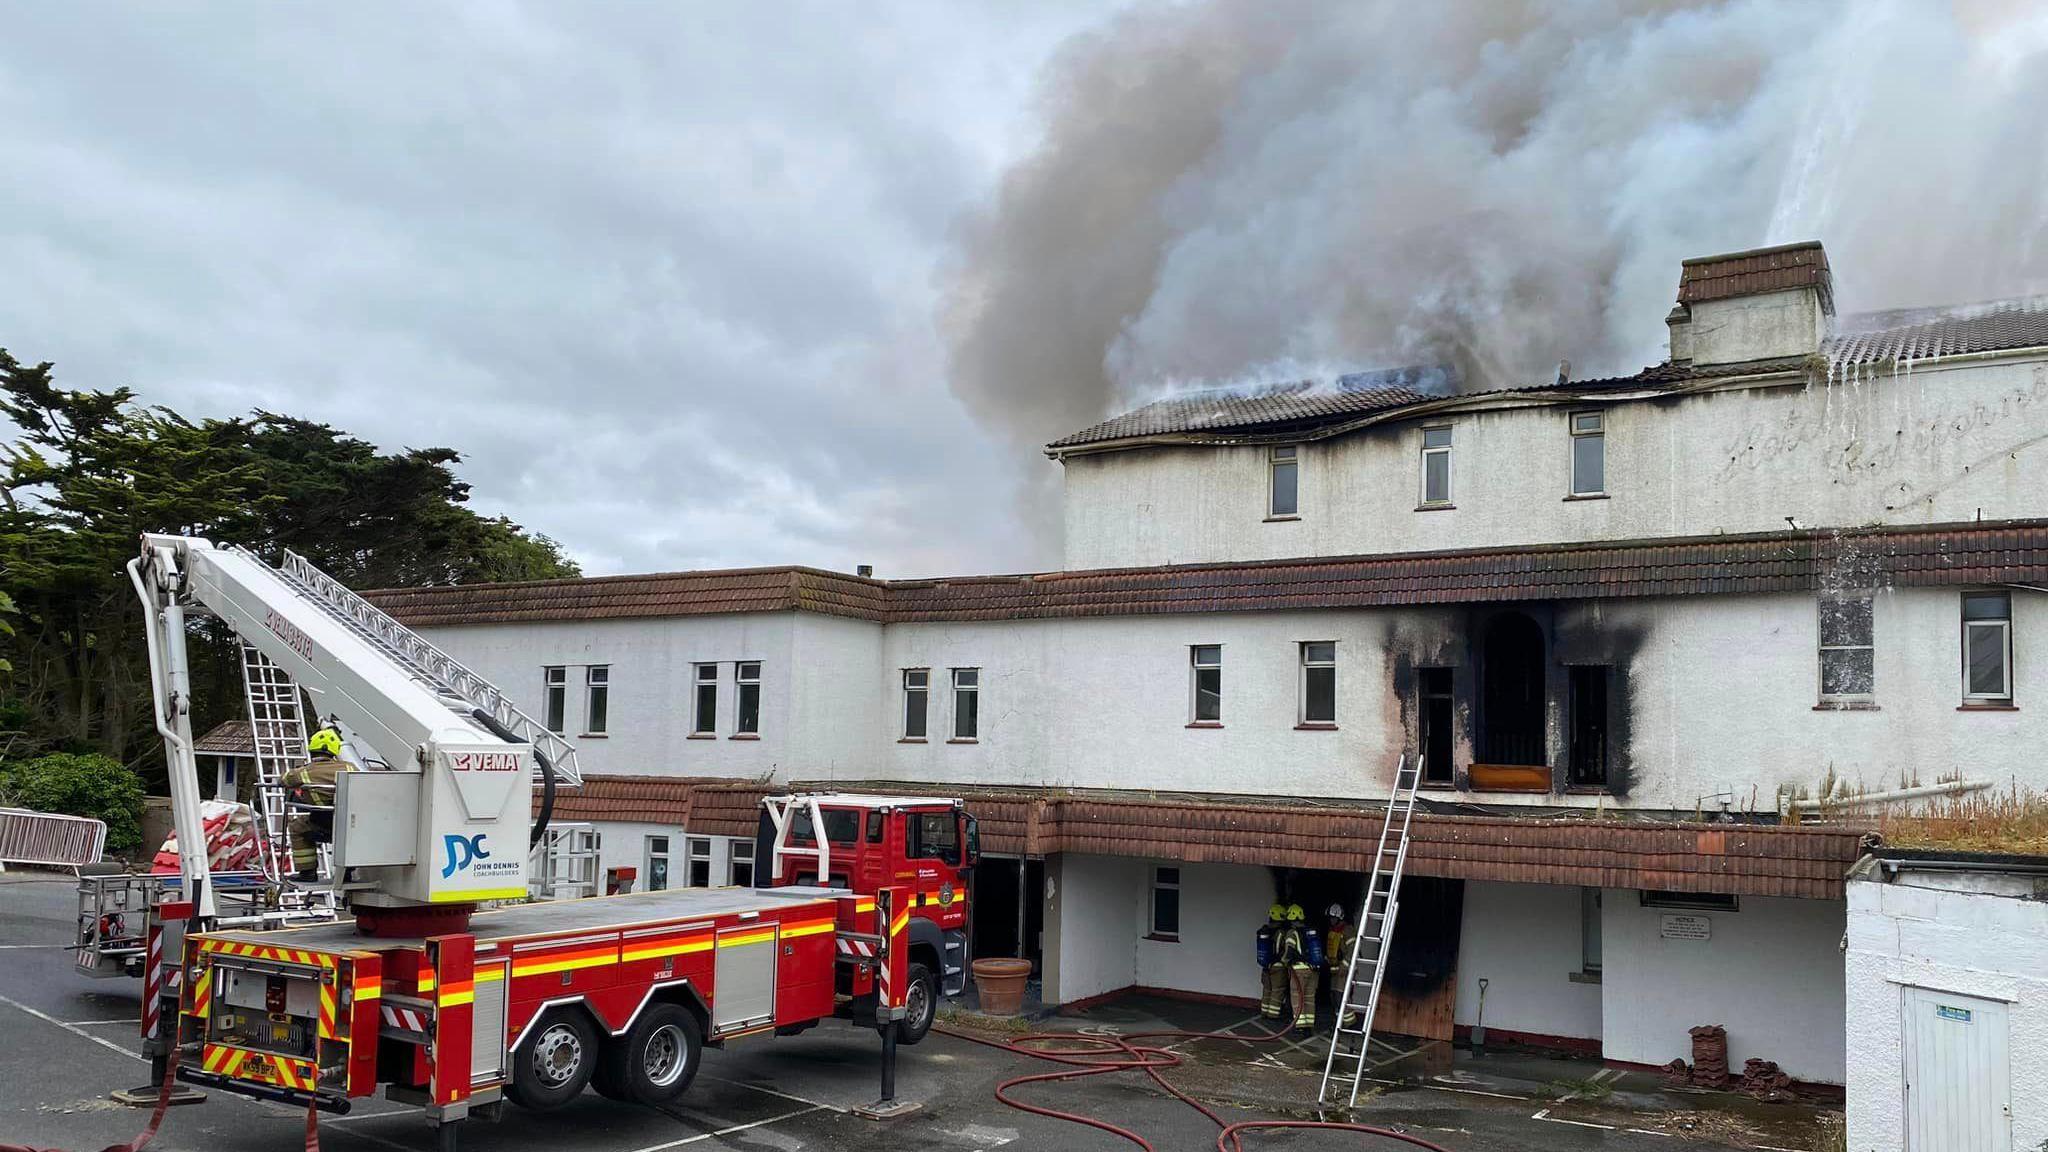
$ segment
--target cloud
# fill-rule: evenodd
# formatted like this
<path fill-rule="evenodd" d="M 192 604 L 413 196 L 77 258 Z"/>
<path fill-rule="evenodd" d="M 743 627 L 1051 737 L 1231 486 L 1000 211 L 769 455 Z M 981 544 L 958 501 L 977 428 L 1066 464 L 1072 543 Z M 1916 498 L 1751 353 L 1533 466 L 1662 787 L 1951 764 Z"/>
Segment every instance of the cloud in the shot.
<path fill-rule="evenodd" d="M 922 573 L 1027 566 L 1054 559 L 988 508 L 1047 461 L 998 448 L 944 387 L 933 270 L 952 217 L 986 191 L 1002 157 L 1015 151 L 1035 61 L 1090 15 L 1056 8 L 1005 20 L 915 7 L 586 5 L 346 5 L 278 10 L 35 5 L 12 12 L 0 84 L 0 244 L 11 256 L 0 290 L 0 340 L 23 359 L 53 359 L 70 386 L 127 386 L 190 415 L 226 415 L 259 406 L 329 421 L 387 446 L 443 444 L 462 450 L 476 505 L 560 538 L 593 572 L 792 562 Z"/>

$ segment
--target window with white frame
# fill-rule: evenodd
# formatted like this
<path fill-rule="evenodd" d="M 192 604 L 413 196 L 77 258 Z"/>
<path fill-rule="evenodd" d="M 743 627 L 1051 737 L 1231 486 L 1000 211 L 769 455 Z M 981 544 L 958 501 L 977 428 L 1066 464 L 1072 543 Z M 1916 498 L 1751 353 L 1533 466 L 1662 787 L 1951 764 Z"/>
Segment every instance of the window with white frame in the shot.
<path fill-rule="evenodd" d="M 1829 702 L 1866 702 L 1874 699 L 1874 596 L 1866 591 L 1822 595 L 1818 602 L 1818 621 L 1820 698 Z"/>
<path fill-rule="evenodd" d="M 1451 503 L 1451 469 L 1452 427 L 1441 426 L 1422 429 L 1421 468 L 1422 493 L 1420 502 L 1425 505 L 1447 505 Z"/>
<path fill-rule="evenodd" d="M 1293 446 L 1277 446 L 1269 449 L 1269 517 L 1291 517 L 1298 514 L 1298 490 L 1299 470 L 1298 449 Z"/>
<path fill-rule="evenodd" d="M 1180 921 L 1180 869 L 1176 866 L 1156 866 L 1151 870 L 1150 935 L 1156 939 L 1178 940 Z"/>
<path fill-rule="evenodd" d="M 693 666 L 694 691 L 692 705 L 692 726 L 691 731 L 693 735 L 711 735 L 715 733 L 717 724 L 719 665 L 714 663 L 700 663 Z"/>
<path fill-rule="evenodd" d="M 648 835 L 645 840 L 646 850 L 645 891 L 665 891 L 669 887 L 670 864 L 670 838 L 665 835 Z"/>
<path fill-rule="evenodd" d="M 1222 688 L 1222 662 L 1220 645 L 1195 645 L 1190 648 L 1191 682 L 1191 708 L 1192 722 L 1198 724 L 1220 723 L 1220 715 Z"/>
<path fill-rule="evenodd" d="M 902 669 L 903 705 L 902 738 L 908 740 L 923 740 L 927 738 L 930 682 L 930 670 L 924 668 Z"/>
<path fill-rule="evenodd" d="M 584 735 L 604 735 L 608 729 L 609 666 L 605 665 L 593 665 L 586 668 L 586 706 Z"/>
<path fill-rule="evenodd" d="M 566 691 L 566 666 L 545 666 L 544 671 L 544 693 L 543 708 L 545 724 L 549 731 L 559 735 L 565 731 Z"/>
<path fill-rule="evenodd" d="M 737 838 L 729 843 L 728 884 L 737 887 L 752 887 L 754 883 L 754 862 L 755 842 L 749 839 Z"/>
<path fill-rule="evenodd" d="M 1962 627 L 1964 698 L 1967 704 L 2009 704 L 2013 698 L 2011 620 L 2011 602 L 2009 592 L 1966 592 L 1962 599 Z"/>
<path fill-rule="evenodd" d="M 707 837 L 687 837 L 686 842 L 686 886 L 694 888 L 709 888 L 712 882 L 712 840 Z"/>
<path fill-rule="evenodd" d="M 735 735 L 758 735 L 760 729 L 761 677 L 761 662 L 737 662 L 736 666 L 737 702 L 735 721 Z"/>
<path fill-rule="evenodd" d="M 1575 496 L 1605 495 L 1604 424 L 1604 411 L 1571 413 L 1570 418 L 1571 446 L 1571 494 Z"/>
<path fill-rule="evenodd" d="M 970 741 L 978 740 L 979 690 L 979 668 L 954 668 L 952 672 L 953 700 L 953 740 Z"/>
<path fill-rule="evenodd" d="M 1334 725 L 1336 718 L 1336 642 L 1300 642 L 1299 649 L 1300 663 L 1299 708 L 1298 723 L 1305 725 Z"/>

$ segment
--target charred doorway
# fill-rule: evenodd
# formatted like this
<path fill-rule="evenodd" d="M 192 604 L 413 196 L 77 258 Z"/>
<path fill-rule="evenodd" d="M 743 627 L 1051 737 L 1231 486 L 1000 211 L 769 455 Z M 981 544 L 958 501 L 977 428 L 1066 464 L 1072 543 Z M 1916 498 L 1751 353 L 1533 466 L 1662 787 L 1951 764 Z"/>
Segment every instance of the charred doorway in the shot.
<path fill-rule="evenodd" d="M 1042 860 L 983 856 L 974 870 L 971 904 L 971 950 L 973 958 L 1022 957 L 1032 961 L 1035 975 L 1041 970 L 1044 905 L 1044 865 Z"/>
<path fill-rule="evenodd" d="M 1482 646 L 1476 759 L 1485 764 L 1537 766 L 1548 764 L 1545 734 L 1545 637 L 1542 629 L 1532 618 L 1519 612 L 1503 612 L 1487 623 Z"/>
<path fill-rule="evenodd" d="M 1609 688 L 1612 667 L 1605 665 L 1575 665 L 1568 669 L 1570 785 L 1582 788 L 1605 788 L 1609 781 Z"/>
<path fill-rule="evenodd" d="M 1405 875 L 1400 886 L 1400 904 L 1391 951 L 1374 1020 L 1374 1030 L 1433 1040 L 1450 1041 L 1453 1037 L 1457 962 L 1461 942 L 1463 880 Z"/>
<path fill-rule="evenodd" d="M 1421 778 L 1424 783 L 1448 785 L 1454 782 L 1454 702 L 1453 669 L 1444 667 L 1417 669 L 1418 714 L 1420 723 L 1418 747 L 1422 760 Z"/>

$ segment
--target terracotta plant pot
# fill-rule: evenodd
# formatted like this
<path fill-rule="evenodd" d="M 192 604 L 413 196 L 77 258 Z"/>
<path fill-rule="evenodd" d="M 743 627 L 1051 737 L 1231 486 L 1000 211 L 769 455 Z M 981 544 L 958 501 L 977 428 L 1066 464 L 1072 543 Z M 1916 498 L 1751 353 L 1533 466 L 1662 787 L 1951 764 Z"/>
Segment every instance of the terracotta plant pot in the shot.
<path fill-rule="evenodd" d="M 988 958 L 974 960 L 971 965 L 981 1012 L 992 1016 L 1012 1016 L 1020 1013 L 1026 985 L 1032 970 L 1032 961 L 1016 958 Z"/>

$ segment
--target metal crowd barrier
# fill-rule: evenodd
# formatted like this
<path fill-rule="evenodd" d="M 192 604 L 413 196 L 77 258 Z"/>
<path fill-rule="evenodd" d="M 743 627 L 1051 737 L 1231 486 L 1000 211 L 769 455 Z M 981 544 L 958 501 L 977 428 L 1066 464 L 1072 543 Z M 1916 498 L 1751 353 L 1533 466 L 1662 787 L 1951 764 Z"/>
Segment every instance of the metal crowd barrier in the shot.
<path fill-rule="evenodd" d="M 33 864 L 76 868 L 102 860 L 106 834 L 106 823 L 97 819 L 38 812 L 26 809 L 0 808 L 0 864 Z"/>

